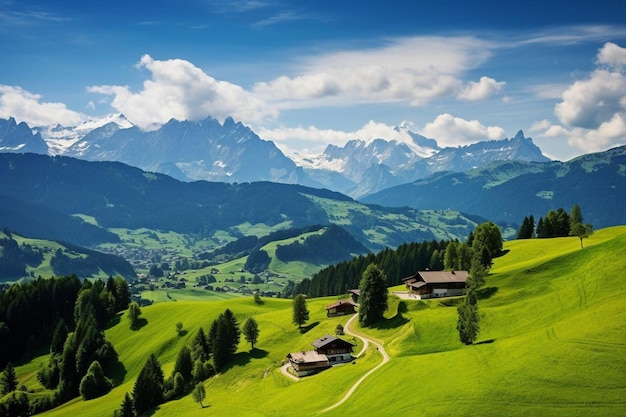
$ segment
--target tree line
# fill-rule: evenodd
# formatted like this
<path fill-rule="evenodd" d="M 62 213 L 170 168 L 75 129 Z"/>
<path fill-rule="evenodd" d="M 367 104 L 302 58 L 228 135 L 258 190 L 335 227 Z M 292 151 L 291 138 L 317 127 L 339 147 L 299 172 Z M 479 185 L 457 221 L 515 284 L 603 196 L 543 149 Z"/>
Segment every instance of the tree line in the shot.
<path fill-rule="evenodd" d="M 473 256 L 478 252 L 484 265 L 490 265 L 494 257 L 498 256 L 502 250 L 502 237 L 499 227 L 492 222 L 486 222 L 477 226 L 469 235 L 467 242 L 460 242 L 456 240 L 446 241 L 447 240 L 405 243 L 394 249 L 387 248 L 376 254 L 363 255 L 322 269 L 311 277 L 296 283 L 289 282 L 282 293 L 283 297 L 292 297 L 298 294 L 306 294 L 310 297 L 318 297 L 342 294 L 353 288 L 358 288 L 362 275 L 370 264 L 375 264 L 385 272 L 388 278 L 388 287 L 400 284 L 403 278 L 411 275 L 420 270 L 469 270 Z"/>
<path fill-rule="evenodd" d="M 536 224 L 533 214 L 524 218 L 518 232 L 517 239 L 546 238 L 574 236 L 580 238 L 581 249 L 583 245 L 583 239 L 589 237 L 593 232 L 593 225 L 583 222 L 582 210 L 578 204 L 574 204 L 568 214 L 562 207 L 555 210 L 550 210 L 544 217 L 540 217 Z"/>
<path fill-rule="evenodd" d="M 49 346 L 50 358 L 37 372 L 37 378 L 44 387 L 54 391 L 51 396 L 36 395 L 30 398 L 23 392 L 13 392 L 6 401 L 0 402 L 0 416 L 27 415 L 38 413 L 57 406 L 79 395 L 84 399 L 94 398 L 108 392 L 113 385 L 113 375 L 118 372 L 121 365 L 117 359 L 117 353 L 111 343 L 104 337 L 104 328 L 117 313 L 127 308 L 130 296 L 126 281 L 119 277 L 102 280 L 80 282 L 76 275 L 46 279 L 40 278 L 30 283 L 13 285 L 0 294 L 0 347 L 3 351 L 0 357 L 6 370 L 12 367 L 7 361 L 22 360 L 45 346 Z"/>
<path fill-rule="evenodd" d="M 3 230 L 7 237 L 0 239 L 0 278 L 20 278 L 26 276 L 26 266 L 38 266 L 43 260 L 43 251 L 31 245 L 24 243 L 20 245 L 12 236 L 11 232 L 7 229 Z"/>

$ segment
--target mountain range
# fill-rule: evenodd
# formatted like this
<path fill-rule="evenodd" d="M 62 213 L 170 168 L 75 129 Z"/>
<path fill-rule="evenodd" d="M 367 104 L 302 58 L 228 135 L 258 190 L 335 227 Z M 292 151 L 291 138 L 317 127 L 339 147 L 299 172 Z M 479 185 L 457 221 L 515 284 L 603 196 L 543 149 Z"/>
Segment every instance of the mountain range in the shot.
<path fill-rule="evenodd" d="M 603 152 L 584 155 L 566 162 L 553 161 L 543 162 L 501 161 L 460 173 L 454 172 L 442 172 L 420 180 L 390 188 L 368 196 L 361 200 L 366 203 L 420 209 L 450 209 L 473 213 L 498 222 L 520 223 L 525 216 L 533 215 L 536 220 L 551 210 L 562 208 L 569 210 L 575 203 L 581 207 L 586 221 L 598 228 L 615 225 L 626 224 L 626 212 L 623 208 L 626 201 L 626 145 Z"/>
<path fill-rule="evenodd" d="M 321 155 L 300 159 L 296 162 L 288 157 L 271 141 L 263 140 L 247 126 L 228 118 L 222 123 L 210 117 L 199 121 L 180 121 L 172 119 L 155 131 L 141 131 L 120 113 L 103 119 L 90 121 L 78 126 L 66 127 L 60 125 L 29 128 L 25 123 L 17 124 L 14 119 L 0 120 L 0 152 L 29 152 L 52 155 L 64 155 L 92 161 L 117 161 L 149 171 L 163 173 L 183 181 L 205 180 L 229 183 L 263 181 L 296 184 L 319 188 L 327 188 L 357 198 L 394 186 L 424 178 L 441 170 L 461 172 L 500 160 L 549 161 L 537 146 L 520 131 L 514 138 L 497 141 L 483 141 L 469 146 L 440 148 L 435 139 L 423 137 L 402 126 L 396 128 L 412 139 L 408 142 L 380 139 L 369 141 L 354 139 L 341 146 L 329 144 Z"/>

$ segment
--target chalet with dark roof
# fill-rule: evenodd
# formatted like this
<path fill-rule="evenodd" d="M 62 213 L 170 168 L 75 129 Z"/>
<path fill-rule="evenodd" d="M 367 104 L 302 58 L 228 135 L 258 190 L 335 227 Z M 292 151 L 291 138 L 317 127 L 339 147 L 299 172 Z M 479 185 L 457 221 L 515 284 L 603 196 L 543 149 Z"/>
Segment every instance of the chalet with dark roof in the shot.
<path fill-rule="evenodd" d="M 315 351 L 303 351 L 301 352 L 293 352 L 288 354 L 287 357 L 294 372 L 300 377 L 313 374 L 330 367 L 330 365 L 328 357 Z"/>
<path fill-rule="evenodd" d="M 351 294 L 352 300 L 355 304 L 358 304 L 358 302 L 360 295 L 360 289 L 350 289 L 352 290 L 348 290 L 348 294 Z"/>
<path fill-rule="evenodd" d="M 349 300 L 340 300 L 325 307 L 327 313 L 327 317 L 334 317 L 353 314 L 356 312 L 355 308 L 356 304 Z"/>
<path fill-rule="evenodd" d="M 325 336 L 316 340 L 312 343 L 317 353 L 327 355 L 330 364 L 339 363 L 351 361 L 353 359 L 352 354 L 355 345 L 352 343 L 328 334 Z"/>
<path fill-rule="evenodd" d="M 466 283 L 469 275 L 468 271 L 418 271 L 415 275 L 402 279 L 408 291 L 418 295 L 422 298 L 434 298 L 456 296 L 464 295 L 466 291 Z"/>

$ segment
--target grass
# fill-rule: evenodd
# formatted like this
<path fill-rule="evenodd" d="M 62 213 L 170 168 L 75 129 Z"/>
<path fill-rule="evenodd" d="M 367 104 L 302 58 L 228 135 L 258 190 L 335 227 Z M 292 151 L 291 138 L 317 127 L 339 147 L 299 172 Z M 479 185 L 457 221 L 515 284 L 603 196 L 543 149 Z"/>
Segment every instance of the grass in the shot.
<path fill-rule="evenodd" d="M 505 242 L 507 253 L 496 260 L 486 284 L 486 297 L 480 300 L 481 332 L 476 345 L 464 346 L 457 340 L 455 300 L 401 300 L 390 296 L 390 307 L 383 321 L 374 328 L 357 330 L 383 343 L 392 360 L 364 382 L 349 400 L 323 416 L 363 415 L 462 416 L 593 416 L 626 415 L 626 293 L 624 249 L 626 245 L 626 226 L 599 230 L 586 243 L 582 251 L 577 238 Z M 295 382 L 282 375 L 278 368 L 288 352 L 310 348 L 311 341 L 333 331 L 338 323 L 346 324 L 347 317 L 326 319 L 323 308 L 337 297 L 311 299 L 307 302 L 311 315 L 307 332 L 301 333 L 291 322 L 291 304 L 290 300 L 266 299 L 261 306 L 247 297 L 223 301 L 162 303 L 141 309 L 148 324 L 136 331 L 131 331 L 124 317 L 107 332 L 107 339 L 112 341 L 126 369 L 122 384 L 105 397 L 86 402 L 76 400 L 45 414 L 51 416 L 74 415 L 109 416 L 119 406 L 125 392 L 130 392 L 137 374 L 150 353 L 157 354 L 167 376 L 171 371 L 178 350 L 193 337 L 200 325 L 207 329 L 212 319 L 227 307 L 233 310 L 241 323 L 249 316 L 255 316 L 261 331 L 256 351 L 251 352 L 243 339 L 235 359 L 226 372 L 205 382 L 208 408 L 202 409 L 187 396 L 159 407 L 153 416 L 232 416 L 311 416 L 339 400 L 357 379 L 380 362 L 381 354 L 372 348 L 355 363 L 333 368 L 318 375 Z M 30 363 L 16 367 L 21 380 L 31 373 L 34 365 Z M 188 332 L 183 336 L 176 335 L 175 324 L 180 320 Z"/>

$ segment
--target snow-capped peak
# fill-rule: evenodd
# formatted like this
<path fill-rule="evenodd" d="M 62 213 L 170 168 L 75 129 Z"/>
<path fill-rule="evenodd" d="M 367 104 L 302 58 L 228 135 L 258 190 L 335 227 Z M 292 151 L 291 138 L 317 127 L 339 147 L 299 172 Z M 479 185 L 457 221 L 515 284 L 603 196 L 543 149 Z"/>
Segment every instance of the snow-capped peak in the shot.
<path fill-rule="evenodd" d="M 120 129 L 126 129 L 134 126 L 122 113 L 112 114 L 102 118 L 89 120 L 77 126 L 63 126 L 59 124 L 51 126 L 37 127 L 32 129 L 34 133 L 39 132 L 49 147 L 49 153 L 55 155 L 64 154 L 68 148 L 92 131 L 98 128 L 108 125 L 112 123 Z"/>

